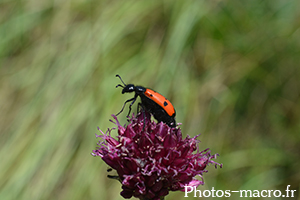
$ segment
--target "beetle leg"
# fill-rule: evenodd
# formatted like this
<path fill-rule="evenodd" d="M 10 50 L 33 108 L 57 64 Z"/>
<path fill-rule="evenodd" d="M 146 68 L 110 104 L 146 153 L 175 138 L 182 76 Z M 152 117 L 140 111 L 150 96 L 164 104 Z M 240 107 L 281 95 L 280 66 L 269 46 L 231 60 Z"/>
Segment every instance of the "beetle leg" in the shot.
<path fill-rule="evenodd" d="M 135 95 L 134 98 L 130 99 L 132 102 L 129 106 L 129 111 L 127 117 L 130 115 L 132 105 L 133 105 L 136 100 L 138 95 Z M 125 101 L 125 103 L 126 103 L 126 102 Z"/>
<path fill-rule="evenodd" d="M 139 113 L 139 111 L 142 111 L 138 109 L 141 107 L 143 110 L 143 107 L 141 103 L 139 101 L 137 108 L 137 113 Z"/>
<path fill-rule="evenodd" d="M 125 102 L 123 105 L 123 106 L 120 112 L 115 115 L 117 116 L 123 111 L 126 104 L 127 103 L 131 101 L 134 101 L 130 104 L 133 104 L 135 101 L 136 100 L 136 96 L 126 101 Z M 130 108 L 129 113 L 131 110 L 131 105 L 128 107 Z M 128 115 L 129 115 L 129 114 L 128 113 Z"/>

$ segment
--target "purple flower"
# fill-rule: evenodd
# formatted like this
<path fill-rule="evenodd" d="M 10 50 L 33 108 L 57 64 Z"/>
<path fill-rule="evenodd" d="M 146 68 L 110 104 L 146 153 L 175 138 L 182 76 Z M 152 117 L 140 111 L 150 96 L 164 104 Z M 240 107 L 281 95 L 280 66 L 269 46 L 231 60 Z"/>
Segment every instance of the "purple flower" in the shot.
<path fill-rule="evenodd" d="M 171 191 L 184 190 L 184 185 L 193 186 L 198 186 L 204 184 L 202 176 L 203 172 L 207 172 L 206 166 L 210 164 L 222 166 L 211 159 L 216 159 L 217 154 L 211 155 L 208 148 L 203 151 L 199 151 L 198 146 L 199 140 L 197 140 L 198 135 L 192 138 L 188 136 L 183 140 L 180 128 L 172 128 L 162 122 L 158 123 L 150 120 L 150 114 L 145 111 L 145 120 L 143 114 L 139 113 L 135 118 L 134 114 L 127 126 L 121 126 L 116 116 L 112 115 L 116 122 L 114 122 L 118 127 L 118 135 L 116 140 L 110 136 L 111 128 L 105 134 L 98 128 L 102 134 L 95 136 L 101 138 L 98 144 L 97 150 L 93 150 L 92 156 L 100 156 L 109 166 L 117 171 L 118 178 L 122 184 L 122 190 L 121 195 L 125 198 L 130 198 L 133 196 L 142 199 L 161 199 Z M 199 180 L 194 177 L 198 175 L 201 179 Z"/>

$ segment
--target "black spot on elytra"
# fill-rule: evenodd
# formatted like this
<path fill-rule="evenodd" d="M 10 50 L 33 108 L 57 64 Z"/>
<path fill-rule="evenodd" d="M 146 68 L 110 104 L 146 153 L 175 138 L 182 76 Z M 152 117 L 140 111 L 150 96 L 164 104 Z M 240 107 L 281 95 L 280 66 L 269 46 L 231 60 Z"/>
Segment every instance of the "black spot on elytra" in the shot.
<path fill-rule="evenodd" d="M 165 100 L 164 102 L 164 106 L 167 106 L 168 104 Z"/>
<path fill-rule="evenodd" d="M 151 97 L 154 97 L 152 96 L 154 95 L 150 94 Z"/>

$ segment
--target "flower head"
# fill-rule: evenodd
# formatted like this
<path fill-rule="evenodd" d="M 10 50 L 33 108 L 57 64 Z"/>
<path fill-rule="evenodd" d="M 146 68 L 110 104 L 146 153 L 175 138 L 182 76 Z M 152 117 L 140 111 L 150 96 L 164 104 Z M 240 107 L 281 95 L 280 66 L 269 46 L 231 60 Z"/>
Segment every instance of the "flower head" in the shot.
<path fill-rule="evenodd" d="M 204 185 L 202 174 L 207 171 L 206 166 L 210 164 L 223 166 L 211 160 L 216 158 L 217 154 L 211 155 L 209 150 L 199 151 L 198 146 L 199 139 L 197 140 L 198 135 L 192 138 L 188 136 L 183 140 L 180 128 L 172 128 L 162 122 L 158 123 L 152 121 L 149 113 L 145 112 L 132 117 L 127 126 L 121 126 L 116 116 L 112 115 L 118 128 L 118 133 L 117 140 L 110 136 L 111 128 L 105 134 L 98 128 L 102 134 L 95 136 L 100 138 L 98 150 L 93 150 L 92 155 L 101 157 L 109 166 L 117 171 L 119 179 L 122 184 L 122 190 L 121 195 L 125 198 L 130 198 L 133 196 L 142 199 L 160 199 L 167 195 L 171 191 L 183 190 L 185 185 L 192 186 Z M 201 180 L 194 178 L 198 175 Z"/>

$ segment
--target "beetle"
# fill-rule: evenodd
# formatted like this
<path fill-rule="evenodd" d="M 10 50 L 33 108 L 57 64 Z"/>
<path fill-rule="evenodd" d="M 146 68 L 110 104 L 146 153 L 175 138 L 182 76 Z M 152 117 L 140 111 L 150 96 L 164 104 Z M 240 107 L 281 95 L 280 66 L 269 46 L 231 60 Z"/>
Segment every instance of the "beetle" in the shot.
<path fill-rule="evenodd" d="M 133 98 L 126 100 L 121 110 L 117 115 L 119 115 L 123 110 L 126 104 L 126 103 L 131 102 L 129 106 L 129 112 L 127 116 L 129 116 L 129 115 L 131 111 L 131 107 L 135 102 L 136 101 L 138 96 L 140 97 L 141 101 L 139 104 L 142 108 L 152 114 L 157 121 L 159 122 L 163 122 L 170 126 L 171 127 L 176 127 L 176 122 L 175 120 L 176 112 L 174 107 L 169 100 L 162 95 L 148 88 L 146 88 L 142 86 L 136 86 L 133 84 L 125 84 L 121 77 L 117 74 L 116 76 L 120 79 L 123 84 L 123 85 L 119 84 L 115 87 L 122 87 L 122 94 L 126 93 L 130 93 L 134 92 L 135 94 Z"/>

